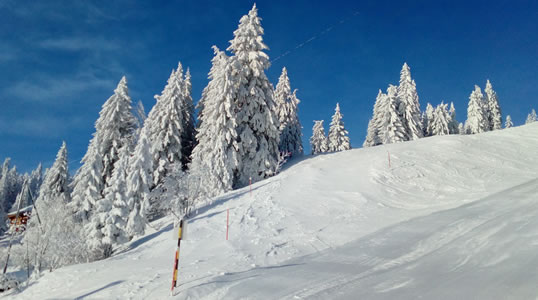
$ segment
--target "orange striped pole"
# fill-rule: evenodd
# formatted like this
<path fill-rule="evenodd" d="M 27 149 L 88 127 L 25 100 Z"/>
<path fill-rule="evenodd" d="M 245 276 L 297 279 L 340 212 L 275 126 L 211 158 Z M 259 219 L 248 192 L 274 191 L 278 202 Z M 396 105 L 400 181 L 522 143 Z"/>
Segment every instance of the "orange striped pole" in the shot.
<path fill-rule="evenodd" d="M 175 257 L 173 275 L 173 280 L 171 289 L 172 293 L 175 287 L 176 287 L 178 274 L 178 265 L 180 250 L 180 243 L 182 238 L 183 220 L 182 221 L 181 219 L 180 224 L 178 231 L 178 241 L 177 248 L 175 253 Z"/>

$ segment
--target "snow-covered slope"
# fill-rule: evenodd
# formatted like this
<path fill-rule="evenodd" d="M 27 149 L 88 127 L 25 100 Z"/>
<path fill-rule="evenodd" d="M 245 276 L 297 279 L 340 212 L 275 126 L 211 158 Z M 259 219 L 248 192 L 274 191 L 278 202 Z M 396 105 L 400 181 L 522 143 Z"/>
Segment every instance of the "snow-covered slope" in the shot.
<path fill-rule="evenodd" d="M 426 138 L 418 141 L 309 157 L 290 166 L 279 175 L 246 188 L 219 197 L 190 220 L 187 239 L 182 242 L 178 288 L 173 299 L 264 299 L 325 298 L 364 299 L 379 298 L 440 299 L 484 298 L 535 299 L 538 295 L 538 161 L 538 123 L 471 136 L 450 136 Z M 161 220 L 153 224 L 158 230 L 134 242 L 118 254 L 107 260 L 64 268 L 46 274 L 22 293 L 10 296 L 19 299 L 67 298 L 134 299 L 161 299 L 169 297 L 175 244 L 172 234 L 171 220 Z M 230 212 L 230 239 L 225 241 L 227 208 Z"/>

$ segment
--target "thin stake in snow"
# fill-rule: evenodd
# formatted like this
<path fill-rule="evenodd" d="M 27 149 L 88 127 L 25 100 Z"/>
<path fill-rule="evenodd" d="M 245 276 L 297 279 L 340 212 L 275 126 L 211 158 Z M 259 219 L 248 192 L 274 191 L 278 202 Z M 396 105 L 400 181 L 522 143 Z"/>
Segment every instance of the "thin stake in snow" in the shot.
<path fill-rule="evenodd" d="M 250 193 L 250 197 L 252 197 L 252 177 L 249 177 L 249 185 Z"/>
<path fill-rule="evenodd" d="M 227 214 L 226 229 L 226 240 L 228 240 L 229 226 L 229 209 L 227 209 Z"/>
<path fill-rule="evenodd" d="M 391 168 L 391 164 L 390 153 L 391 152 L 387 151 L 388 155 L 388 160 L 389 168 Z"/>
<path fill-rule="evenodd" d="M 180 245 L 182 237 L 183 221 L 181 219 L 178 231 L 178 241 L 177 248 L 175 253 L 175 257 L 173 275 L 173 280 L 171 290 L 172 294 L 175 287 L 176 287 L 178 274 L 178 265 L 180 250 Z"/>

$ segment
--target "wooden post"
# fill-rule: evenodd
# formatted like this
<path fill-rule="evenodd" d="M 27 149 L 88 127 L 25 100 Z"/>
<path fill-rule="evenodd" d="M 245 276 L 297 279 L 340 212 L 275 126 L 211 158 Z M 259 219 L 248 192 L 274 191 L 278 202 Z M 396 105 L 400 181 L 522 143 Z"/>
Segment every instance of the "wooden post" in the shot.
<path fill-rule="evenodd" d="M 183 220 L 181 220 L 180 223 L 178 231 L 178 241 L 177 248 L 175 254 L 174 266 L 173 275 L 173 280 L 171 290 L 172 294 L 175 287 L 176 287 L 178 274 L 178 264 L 180 252 L 180 243 L 182 238 Z"/>

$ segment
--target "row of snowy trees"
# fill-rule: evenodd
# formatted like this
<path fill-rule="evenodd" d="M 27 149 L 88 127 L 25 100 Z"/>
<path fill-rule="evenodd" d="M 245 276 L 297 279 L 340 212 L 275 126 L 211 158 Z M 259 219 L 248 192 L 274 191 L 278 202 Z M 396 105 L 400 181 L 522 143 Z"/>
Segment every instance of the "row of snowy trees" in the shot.
<path fill-rule="evenodd" d="M 467 120 L 464 125 L 456 120 L 456 111 L 452 102 L 449 106 L 443 102 L 435 107 L 428 103 L 425 112 L 421 113 L 418 95 L 415 82 L 412 78 L 409 66 L 404 62 L 400 75 L 400 81 L 398 86 L 389 85 L 386 94 L 379 90 L 374 106 L 373 115 L 369 122 L 367 133 L 363 146 L 367 147 L 398 142 L 402 142 L 435 135 L 462 134 L 473 134 L 502 128 L 502 116 L 497 95 L 488 79 L 485 90 L 486 95 L 482 94 L 480 87 L 476 86 L 469 98 L 469 103 L 467 113 Z M 507 116 L 506 128 L 512 125 L 510 116 Z"/>
<path fill-rule="evenodd" d="M 207 85 L 198 104 L 198 123 L 195 127 L 194 110 L 190 71 L 184 72 L 181 64 L 172 72 L 162 93 L 155 97 L 156 102 L 146 119 L 143 107 L 139 106 L 134 114 L 125 76 L 121 79 L 113 94 L 103 105 L 95 125 L 95 131 L 79 169 L 72 180 L 68 177 L 66 144 L 62 145 L 55 163 L 47 173 L 36 201 L 36 217 L 31 218 L 24 241 L 30 246 L 36 270 L 107 257 L 115 247 L 144 233 L 147 223 L 169 212 L 179 216 L 188 212 L 196 203 L 229 190 L 276 174 L 284 156 L 302 154 L 301 125 L 297 115 L 299 100 L 291 87 L 285 67 L 274 90 L 265 74 L 270 62 L 262 39 L 263 31 L 255 4 L 248 15 L 242 17 L 228 49 L 229 54 L 214 47 L 215 54 Z"/>
<path fill-rule="evenodd" d="M 334 115 L 332 117 L 328 136 L 325 135 L 325 131 L 323 125 L 323 120 L 314 121 L 313 134 L 310 140 L 312 154 L 342 151 L 351 149 L 350 141 L 348 135 L 348 131 L 344 128 L 343 116 L 340 111 L 340 107 L 337 102 Z"/>

